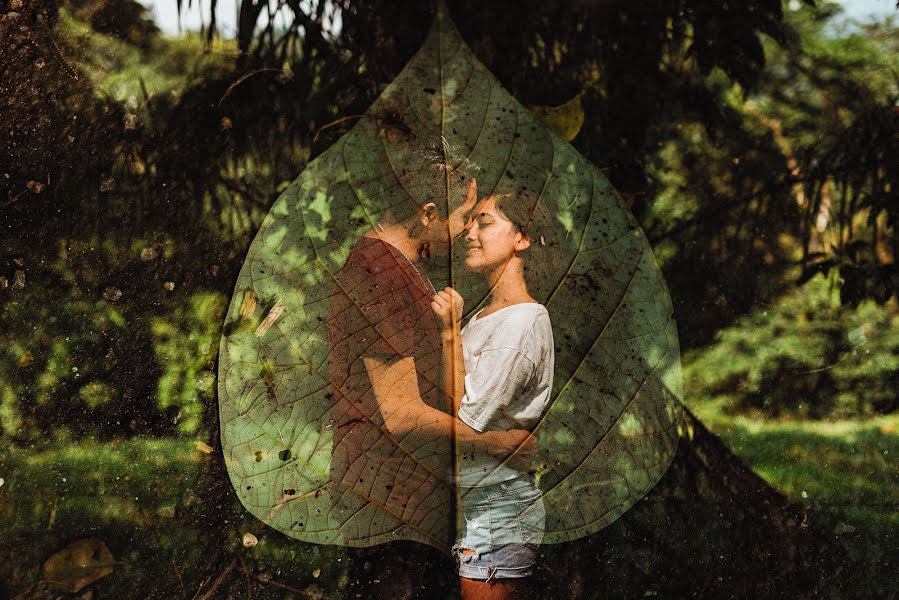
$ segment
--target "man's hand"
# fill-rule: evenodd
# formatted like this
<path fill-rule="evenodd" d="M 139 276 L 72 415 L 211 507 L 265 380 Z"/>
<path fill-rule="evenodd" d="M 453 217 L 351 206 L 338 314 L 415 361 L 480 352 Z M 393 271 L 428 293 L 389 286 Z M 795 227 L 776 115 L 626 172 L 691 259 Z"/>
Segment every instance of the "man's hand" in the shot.
<path fill-rule="evenodd" d="M 483 434 L 490 437 L 490 453 L 501 460 L 505 460 L 505 464 L 513 469 L 525 472 L 533 472 L 537 469 L 534 464 L 538 449 L 538 443 L 536 437 L 526 430 L 510 430 L 508 431 L 493 431 Z"/>
<path fill-rule="evenodd" d="M 438 291 L 432 299 L 431 307 L 437 319 L 437 321 L 442 333 L 458 333 L 460 326 L 463 306 L 464 302 L 462 296 L 452 288 L 446 287 L 444 290 Z"/>

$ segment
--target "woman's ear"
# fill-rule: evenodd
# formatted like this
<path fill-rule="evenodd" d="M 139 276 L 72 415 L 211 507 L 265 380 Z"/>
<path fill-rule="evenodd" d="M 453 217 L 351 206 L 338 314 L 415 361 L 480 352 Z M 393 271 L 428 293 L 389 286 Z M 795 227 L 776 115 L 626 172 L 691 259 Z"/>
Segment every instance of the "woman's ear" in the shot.
<path fill-rule="evenodd" d="M 515 237 L 514 246 L 515 252 L 521 252 L 529 248 L 531 243 L 529 238 L 524 234 L 520 232 L 516 232 Z"/>

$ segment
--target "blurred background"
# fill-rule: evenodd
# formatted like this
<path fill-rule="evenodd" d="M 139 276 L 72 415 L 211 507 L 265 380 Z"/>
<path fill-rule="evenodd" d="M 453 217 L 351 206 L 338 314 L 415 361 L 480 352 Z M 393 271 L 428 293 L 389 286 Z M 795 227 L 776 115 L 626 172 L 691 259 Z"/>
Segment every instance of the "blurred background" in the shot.
<path fill-rule="evenodd" d="M 582 544 L 545 549 L 547 563 L 566 566 L 536 579 L 546 597 L 751 596 L 767 593 L 836 597 L 892 597 L 899 560 L 899 267 L 899 13 L 893 1 L 748 0 L 736 4 L 687 0 L 543 2 L 539 5 L 448 1 L 450 15 L 477 56 L 519 100 L 541 114 L 606 174 L 642 225 L 670 286 L 683 354 L 687 416 L 678 456 L 661 484 L 619 521 Z M 215 365 L 223 319 L 247 247 L 271 204 L 304 167 L 350 127 L 395 75 L 423 42 L 432 15 L 428 4 L 341 0 L 0 0 L 0 292 L 0 597 L 340 598 L 346 595 L 345 557 L 340 549 L 302 544 L 275 533 L 245 513 L 233 492 L 220 455 Z"/>

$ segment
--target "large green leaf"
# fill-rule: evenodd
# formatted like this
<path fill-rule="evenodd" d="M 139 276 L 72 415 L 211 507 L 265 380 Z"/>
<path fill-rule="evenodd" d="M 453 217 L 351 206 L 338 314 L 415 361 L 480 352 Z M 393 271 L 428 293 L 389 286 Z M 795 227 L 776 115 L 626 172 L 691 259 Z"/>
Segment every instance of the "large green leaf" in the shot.
<path fill-rule="evenodd" d="M 389 208 L 407 210 L 436 198 L 450 210 L 460 202 L 468 176 L 477 177 L 480 195 L 509 192 L 531 212 L 529 290 L 549 309 L 554 329 L 556 360 L 552 407 L 536 429 L 540 441 L 539 480 L 547 510 L 545 543 L 565 542 L 595 532 L 615 520 L 655 484 L 669 465 L 677 445 L 681 389 L 679 352 L 671 301 L 647 240 L 603 174 L 516 101 L 476 59 L 441 10 L 424 45 L 354 127 L 307 167 L 275 203 L 253 242 L 238 279 L 222 339 L 219 386 L 222 443 L 228 471 L 243 505 L 261 520 L 288 535 L 307 542 L 367 546 L 394 539 L 412 539 L 445 548 L 450 544 L 455 496 L 440 476 L 453 448 L 398 448 L 431 477 L 411 503 L 408 496 L 401 505 L 389 494 L 391 473 L 373 472 L 364 490 L 354 481 L 333 481 L 329 474 L 333 434 L 329 413 L 334 399 L 329 387 L 327 315 L 336 276 L 360 235 L 373 228 Z M 436 286 L 452 285 L 464 295 L 468 314 L 483 304 L 487 290 L 452 257 L 430 263 L 428 270 Z"/>

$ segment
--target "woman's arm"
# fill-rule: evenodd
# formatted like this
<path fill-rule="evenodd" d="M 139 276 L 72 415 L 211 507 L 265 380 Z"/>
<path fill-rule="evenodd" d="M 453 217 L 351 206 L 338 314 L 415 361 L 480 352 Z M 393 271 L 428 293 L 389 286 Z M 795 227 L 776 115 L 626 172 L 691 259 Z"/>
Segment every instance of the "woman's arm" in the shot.
<path fill-rule="evenodd" d="M 448 287 L 436 293 L 431 304 L 440 329 L 442 352 L 443 384 L 446 395 L 451 401 L 453 409 L 453 415 L 457 415 L 464 393 L 465 370 L 461 338 L 461 316 L 464 302 L 460 294 L 452 288 Z"/>

